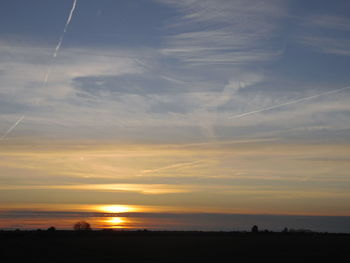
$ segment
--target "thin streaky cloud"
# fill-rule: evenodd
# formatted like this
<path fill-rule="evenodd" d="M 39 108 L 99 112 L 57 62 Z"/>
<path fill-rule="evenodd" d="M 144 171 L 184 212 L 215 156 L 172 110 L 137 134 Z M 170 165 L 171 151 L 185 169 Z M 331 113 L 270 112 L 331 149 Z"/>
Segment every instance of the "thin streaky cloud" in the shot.
<path fill-rule="evenodd" d="M 285 103 L 272 106 L 256 110 L 252 111 L 237 115 L 231 116 L 229 117 L 232 119 L 236 118 L 240 118 L 254 114 L 263 112 L 274 109 L 290 105 L 309 100 L 323 96 L 324 96 L 340 92 L 344 90 L 350 89 L 350 85 L 349 87 L 346 87 L 330 91 L 307 97 L 291 101 Z"/>
<path fill-rule="evenodd" d="M 25 117 L 25 115 L 23 115 L 4 133 L 0 139 L 0 140 L 4 140 L 17 126 Z"/>
<path fill-rule="evenodd" d="M 174 6 L 180 11 L 181 15 L 171 24 L 177 28 L 176 33 L 168 35 L 165 39 L 165 47 L 160 51 L 165 55 L 175 57 L 184 62 L 194 65 L 210 65 L 214 64 L 218 65 L 239 64 L 253 62 L 262 62 L 276 59 L 280 52 L 276 53 L 275 49 L 271 49 L 269 43 L 266 39 L 273 37 L 276 33 L 277 25 L 275 22 L 281 18 L 285 12 L 285 3 L 275 1 L 262 4 L 258 0 L 248 4 L 243 1 L 197 1 L 199 0 L 187 1 L 157 0 L 163 3 Z"/>
<path fill-rule="evenodd" d="M 326 54 L 330 54 L 344 56 L 349 56 L 350 54 L 350 42 L 348 39 L 342 38 L 327 37 L 321 36 L 316 36 L 318 35 L 314 36 L 305 36 L 298 38 L 298 42 L 309 47 L 318 52 Z"/>
<path fill-rule="evenodd" d="M 208 160 L 197 160 L 199 161 L 190 162 L 178 163 L 162 167 L 154 169 L 144 170 L 143 169 L 142 173 L 151 173 L 168 170 L 171 169 L 185 168 L 192 167 L 194 165 L 204 162 Z"/>
<path fill-rule="evenodd" d="M 310 27 L 315 27 L 323 29 L 329 29 L 343 31 L 350 31 L 350 19 L 344 16 L 338 15 L 313 15 L 308 18 L 304 20 L 304 25 Z"/>

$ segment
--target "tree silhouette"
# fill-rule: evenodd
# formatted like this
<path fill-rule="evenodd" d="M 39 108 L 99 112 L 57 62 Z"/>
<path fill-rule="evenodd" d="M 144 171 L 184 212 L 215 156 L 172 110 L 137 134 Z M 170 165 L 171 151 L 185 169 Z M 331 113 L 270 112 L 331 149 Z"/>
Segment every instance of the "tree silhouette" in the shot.
<path fill-rule="evenodd" d="M 53 226 L 52 226 L 48 228 L 47 231 L 52 232 L 56 231 L 56 228 Z"/>
<path fill-rule="evenodd" d="M 252 233 L 258 233 L 259 232 L 258 227 L 257 225 L 254 225 L 251 230 Z"/>
<path fill-rule="evenodd" d="M 74 227 L 74 230 L 78 231 L 87 230 L 91 230 L 91 227 L 89 223 L 85 221 L 78 221 L 78 222 L 74 224 L 73 229 Z"/>
<path fill-rule="evenodd" d="M 282 231 L 282 233 L 288 233 L 289 231 L 289 230 L 286 226 Z"/>

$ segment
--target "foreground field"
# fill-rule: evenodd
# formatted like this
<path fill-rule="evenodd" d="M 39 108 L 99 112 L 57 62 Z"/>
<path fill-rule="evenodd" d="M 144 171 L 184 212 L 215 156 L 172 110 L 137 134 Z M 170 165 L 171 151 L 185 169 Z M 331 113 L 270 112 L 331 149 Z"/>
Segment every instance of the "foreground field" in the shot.
<path fill-rule="evenodd" d="M 164 232 L 142 231 L 129 232 L 125 231 L 90 231 L 84 232 L 62 231 L 1 231 L 0 236 L 0 249 L 2 262 L 26 261 L 31 260 L 35 262 L 70 262 L 74 261 L 81 262 L 85 261 L 106 262 L 231 262 L 249 259 L 275 259 L 281 262 L 293 260 L 308 259 L 312 260 L 319 259 L 337 260 L 342 259 L 350 260 L 350 235 L 344 234 L 289 233 L 252 233 L 230 232 Z"/>

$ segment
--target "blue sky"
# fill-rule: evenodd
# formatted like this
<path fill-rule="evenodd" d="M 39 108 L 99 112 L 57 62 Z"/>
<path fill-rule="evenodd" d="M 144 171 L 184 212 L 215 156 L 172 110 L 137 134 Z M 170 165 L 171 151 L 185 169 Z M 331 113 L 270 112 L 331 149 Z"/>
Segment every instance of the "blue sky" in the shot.
<path fill-rule="evenodd" d="M 350 128 L 344 122 L 348 109 L 346 103 L 348 94 L 346 90 L 341 92 L 284 108 L 254 116 L 239 122 L 230 120 L 230 116 L 345 87 L 349 84 L 349 18 L 345 11 L 349 5 L 346 1 L 329 2 L 325 1 L 274 1 L 246 3 L 239 1 L 79 1 L 58 57 L 53 62 L 48 84 L 44 90 L 40 90 L 45 70 L 62 31 L 71 5 L 71 1 L 35 1 L 30 2 L 16 1 L 4 1 L 1 11 L 2 75 L 3 83 L 1 104 L 2 130 L 6 130 L 17 116 L 29 113 L 27 120 L 16 134 L 31 136 L 33 126 L 40 127 L 37 132 L 55 136 L 56 131 L 41 126 L 48 120 L 59 119 L 61 124 L 68 127 L 89 125 L 93 118 L 99 118 L 98 126 L 113 126 L 105 129 L 113 130 L 125 123 L 144 126 L 154 125 L 174 128 L 180 132 L 184 129 L 197 130 L 192 127 L 199 120 L 202 132 L 200 140 L 206 140 L 206 136 L 227 137 L 218 130 L 233 132 L 229 127 L 240 126 L 236 129 L 255 127 L 252 136 L 260 136 L 259 126 L 267 123 L 273 133 L 290 128 L 305 127 L 330 131 Z M 91 105 L 105 116 L 103 121 L 96 112 L 90 112 Z M 194 131 L 188 131 L 190 138 L 199 135 Z M 98 136 L 97 132 L 91 135 L 81 131 L 85 136 Z M 291 119 L 285 123 L 283 116 Z M 33 120 L 36 115 L 41 120 Z"/>
<path fill-rule="evenodd" d="M 0 11 L 0 144 L 0 178 L 4 185 L 0 195 L 7 202 L 39 202 L 48 197 L 46 193 L 38 199 L 38 187 L 55 188 L 55 202 L 87 203 L 93 201 L 84 194 L 79 198 L 73 197 L 76 190 L 87 191 L 87 185 L 113 184 L 124 204 L 166 205 L 156 197 L 144 197 L 148 192 L 139 189 L 150 184 L 171 195 L 163 199 L 176 206 L 201 206 L 236 207 L 231 211 L 246 212 L 296 214 L 349 215 L 349 172 L 350 90 L 350 31 L 349 1 L 305 1 L 271 0 L 267 1 L 213 0 L 78 0 L 57 55 L 53 57 L 73 3 L 69 0 L 2 0 Z M 138 194 L 124 193 L 124 184 L 137 184 L 130 192 Z M 112 203 L 114 199 L 107 192 L 100 202 Z M 72 199 L 59 199 L 62 190 Z M 74 190 L 62 186 L 73 183 Z"/>

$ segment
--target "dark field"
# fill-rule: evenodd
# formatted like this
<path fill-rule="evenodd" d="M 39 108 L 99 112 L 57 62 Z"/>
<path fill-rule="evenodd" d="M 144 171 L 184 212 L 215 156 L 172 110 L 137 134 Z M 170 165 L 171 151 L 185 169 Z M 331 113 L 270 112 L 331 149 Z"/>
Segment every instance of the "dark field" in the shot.
<path fill-rule="evenodd" d="M 231 232 L 189 232 L 117 231 L 113 232 L 101 231 L 76 232 L 72 231 L 1 231 L 0 236 L 0 249 L 2 262 L 15 262 L 34 260 L 33 262 L 68 262 L 72 261 L 81 262 L 179 262 L 237 262 L 241 262 L 247 259 L 273 259 L 281 262 L 308 259 L 313 261 L 317 259 L 330 260 L 330 262 L 337 262 L 342 259 L 350 263 L 350 235 L 346 234 L 291 233 L 253 233 Z"/>

